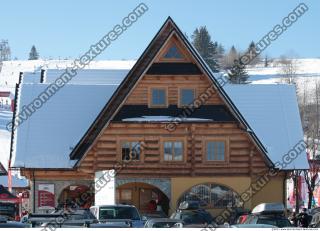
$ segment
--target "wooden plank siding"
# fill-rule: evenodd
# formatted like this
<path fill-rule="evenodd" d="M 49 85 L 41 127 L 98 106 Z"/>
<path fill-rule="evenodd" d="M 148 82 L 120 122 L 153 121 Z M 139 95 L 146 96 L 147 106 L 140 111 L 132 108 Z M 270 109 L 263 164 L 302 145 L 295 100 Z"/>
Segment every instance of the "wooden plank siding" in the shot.
<path fill-rule="evenodd" d="M 244 175 L 256 174 L 267 170 L 262 154 L 256 150 L 245 132 L 238 128 L 237 123 L 207 124 L 180 124 L 175 131 L 170 132 L 165 129 L 164 124 L 154 123 L 148 124 L 124 123 L 111 123 L 97 142 L 94 147 L 95 151 L 91 150 L 79 166 L 79 170 L 91 174 L 100 170 L 111 169 L 116 162 L 121 162 L 121 152 L 120 141 L 123 140 L 144 142 L 144 147 L 141 153 L 141 157 L 140 161 L 133 161 L 124 167 L 119 174 L 121 176 L 127 176 L 132 175 L 144 177 L 150 177 L 159 176 L 168 177 L 192 175 L 194 176 L 213 175 L 245 174 Z M 205 158 L 205 140 L 209 138 L 212 140 L 222 138 L 226 139 L 228 143 L 226 154 L 228 162 L 220 163 L 218 162 L 208 163 Z M 186 154 L 184 161 L 178 162 L 163 161 L 162 143 L 161 140 L 173 139 L 184 140 L 184 147 Z M 95 154 L 97 159 L 95 161 Z"/>
<path fill-rule="evenodd" d="M 194 88 L 196 91 L 196 97 L 207 91 L 208 88 L 210 88 L 211 84 L 206 76 L 202 75 L 188 76 L 169 76 L 145 75 L 140 81 L 138 85 L 134 88 L 130 96 L 126 101 L 125 104 L 130 105 L 148 105 L 148 100 L 150 96 L 149 90 L 152 88 L 167 88 L 168 102 L 169 105 L 179 105 L 179 88 Z M 204 105 L 221 105 L 222 101 L 218 95 L 213 95 L 215 96 L 209 98 Z M 209 89 L 211 93 L 215 94 L 213 89 Z"/>

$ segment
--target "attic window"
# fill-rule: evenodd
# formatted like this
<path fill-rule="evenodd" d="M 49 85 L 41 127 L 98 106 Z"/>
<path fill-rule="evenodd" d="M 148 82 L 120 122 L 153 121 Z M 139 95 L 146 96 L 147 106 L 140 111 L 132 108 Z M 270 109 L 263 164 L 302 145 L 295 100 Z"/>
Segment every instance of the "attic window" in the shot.
<path fill-rule="evenodd" d="M 183 57 L 179 50 L 175 44 L 173 44 L 167 51 L 167 52 L 163 57 L 166 59 L 183 59 Z"/>

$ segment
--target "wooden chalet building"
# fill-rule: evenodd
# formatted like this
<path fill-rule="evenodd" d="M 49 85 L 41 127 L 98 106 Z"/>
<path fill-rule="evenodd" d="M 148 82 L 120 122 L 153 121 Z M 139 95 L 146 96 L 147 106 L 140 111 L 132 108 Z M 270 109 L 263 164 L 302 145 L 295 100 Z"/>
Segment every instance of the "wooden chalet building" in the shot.
<path fill-rule="evenodd" d="M 94 181 L 96 172 L 106 170 L 115 169 L 117 173 L 115 178 L 117 202 L 133 204 L 142 211 L 148 210 L 151 199 L 157 201 L 166 212 L 173 211 L 181 200 L 200 200 L 205 207 L 214 213 L 227 207 L 243 207 L 249 209 L 262 202 L 286 202 L 286 178 L 293 169 L 304 169 L 308 168 L 305 150 L 300 150 L 298 157 L 290 162 L 275 176 L 270 176 L 264 185 L 257 189 L 257 180 L 275 166 L 303 137 L 294 86 L 285 85 L 258 85 L 231 86 L 225 83 L 223 77 L 211 72 L 199 55 L 170 17 L 169 17 L 141 56 L 117 86 L 108 82 L 103 86 L 66 85 L 32 116 L 18 127 L 13 135 L 12 160 L 12 168 L 18 168 L 30 181 L 33 198 L 34 211 L 39 211 L 39 185 L 48 184 L 53 186 L 54 206 L 73 199 L 88 188 Z M 30 102 L 47 84 L 19 85 L 16 109 L 16 117 L 24 104 Z M 86 99 L 83 93 L 84 87 L 93 104 L 89 109 L 81 107 Z M 246 191 L 250 191 L 243 204 L 240 199 Z M 133 157 L 128 161 L 130 154 L 134 153 Z M 124 161 L 129 162 L 122 168 Z M 255 192 L 250 194 L 253 186 Z"/>

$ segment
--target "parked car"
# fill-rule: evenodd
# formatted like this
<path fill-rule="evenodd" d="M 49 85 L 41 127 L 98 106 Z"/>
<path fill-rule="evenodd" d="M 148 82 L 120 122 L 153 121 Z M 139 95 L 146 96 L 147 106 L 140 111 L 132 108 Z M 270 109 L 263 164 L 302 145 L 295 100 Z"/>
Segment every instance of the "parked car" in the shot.
<path fill-rule="evenodd" d="M 55 227 L 59 228 L 84 227 L 89 227 L 93 224 L 98 223 L 98 221 L 95 217 L 91 212 L 90 210 L 86 209 L 79 209 L 75 210 L 71 210 L 67 211 L 61 210 L 56 211 L 50 214 L 29 214 L 28 216 L 27 223 L 29 223 L 34 227 Z"/>
<path fill-rule="evenodd" d="M 145 221 L 146 223 L 147 218 L 143 218 L 138 211 L 135 206 L 131 205 L 124 205 L 121 204 L 117 205 L 111 205 L 91 206 L 90 210 L 94 216 L 98 219 L 99 223 L 107 224 L 108 223 L 117 224 L 121 225 L 122 224 L 128 225 L 129 227 L 140 228 L 144 227 Z"/>
<path fill-rule="evenodd" d="M 168 218 L 168 216 L 162 211 L 150 211 L 152 212 L 144 213 L 143 212 L 142 217 L 144 217 L 148 219 L 157 218 Z"/>
<path fill-rule="evenodd" d="M 314 213 L 312 217 L 312 219 L 309 225 L 310 228 L 320 228 L 320 212 L 316 213 Z"/>
<path fill-rule="evenodd" d="M 252 214 L 248 215 L 248 216 L 244 224 L 262 224 L 275 226 L 279 228 L 292 227 L 292 225 L 284 213 L 285 209 L 282 203 L 264 203 L 258 205 L 252 210 Z"/>
<path fill-rule="evenodd" d="M 165 218 L 156 218 L 152 219 L 149 219 L 146 223 L 144 227 L 147 228 L 180 228 L 184 227 L 183 221 L 181 220 Z"/>
<path fill-rule="evenodd" d="M 187 201 L 189 202 L 183 202 L 179 205 L 179 209 L 172 214 L 170 218 L 172 219 L 181 220 L 183 221 L 184 227 L 192 228 L 213 227 L 218 227 L 218 226 L 214 221 L 214 219 L 210 213 L 205 210 L 200 208 L 200 206 L 197 202 L 191 201 Z"/>
<path fill-rule="evenodd" d="M 28 228 L 32 226 L 18 222 L 13 221 L 9 221 L 7 217 L 3 216 L 0 216 L 0 228 Z"/>
<path fill-rule="evenodd" d="M 270 228 L 268 229 L 277 228 L 279 227 L 271 225 L 265 224 L 237 224 L 235 225 L 230 226 L 230 228 L 244 228 L 242 229 L 251 228 L 257 228 L 255 229 L 262 228 Z"/>

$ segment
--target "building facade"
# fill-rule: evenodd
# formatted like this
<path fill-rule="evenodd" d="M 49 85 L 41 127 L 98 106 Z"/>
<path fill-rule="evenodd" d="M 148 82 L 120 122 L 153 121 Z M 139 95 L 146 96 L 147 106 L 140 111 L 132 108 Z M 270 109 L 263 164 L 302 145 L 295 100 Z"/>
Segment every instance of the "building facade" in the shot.
<path fill-rule="evenodd" d="M 252 126 L 248 119 L 264 120 L 260 126 L 260 130 L 268 130 L 263 128 L 271 119 L 267 117 L 251 116 L 239 109 L 235 103 L 237 97 L 231 98 L 230 94 L 237 92 L 232 88 L 223 88 L 226 83 L 224 78 L 211 72 L 204 62 L 170 17 L 162 27 L 133 67 L 114 91 L 90 125 L 80 137 L 76 145 L 69 148 L 69 153 L 64 154 L 70 163 L 70 167 L 59 167 L 58 163 L 50 167 L 34 167 L 16 162 L 12 167 L 19 168 L 30 181 L 33 209 L 37 213 L 42 203 L 40 188 L 46 188 L 52 197 L 51 205 L 56 206 L 71 203 L 85 193 L 89 195 L 82 206 L 90 206 L 94 201 L 94 186 L 96 172 L 115 169 L 116 199 L 118 203 L 134 204 L 140 211 L 148 211 L 154 200 L 167 213 L 174 211 L 180 202 L 186 200 L 196 200 L 215 215 L 227 208 L 239 208 L 252 209 L 255 205 L 265 202 L 279 202 L 286 203 L 286 178 L 293 167 L 276 170 L 275 160 L 282 158 L 281 154 L 275 156 L 266 146 L 265 139 L 270 146 L 274 134 L 257 132 L 254 128 L 260 125 Z M 296 137 L 303 138 L 299 121 L 298 125 L 293 128 L 285 126 Z M 305 151 L 302 149 L 299 161 L 303 164 L 294 168 L 305 168 Z M 24 149 L 16 149 L 14 156 L 17 160 L 24 155 Z M 290 140 L 293 142 L 282 145 L 289 149 L 296 140 Z M 20 138 L 18 128 L 15 138 L 18 144 Z M 293 117 L 299 118 L 298 111 L 293 111 Z M 241 96 L 245 95 L 246 89 L 240 90 Z M 278 116 L 287 118 L 289 114 Z M 296 109 L 296 100 L 292 106 Z M 251 90 L 256 87 L 247 87 Z"/>

